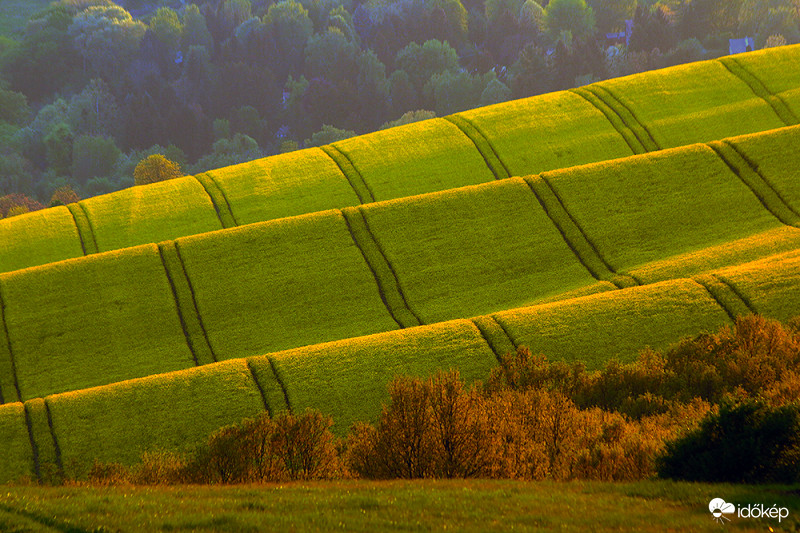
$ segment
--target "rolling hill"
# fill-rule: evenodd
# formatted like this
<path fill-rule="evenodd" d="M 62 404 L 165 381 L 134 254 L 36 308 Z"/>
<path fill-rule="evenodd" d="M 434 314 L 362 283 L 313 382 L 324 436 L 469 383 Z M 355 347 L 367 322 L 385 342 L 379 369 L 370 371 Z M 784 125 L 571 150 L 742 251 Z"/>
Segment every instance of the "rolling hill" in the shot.
<path fill-rule="evenodd" d="M 153 184 L 0 221 L 0 441 L 8 453 L 0 458 L 0 482 L 26 476 L 43 478 L 58 470 L 80 478 L 96 461 L 133 463 L 144 450 L 185 450 L 221 425 L 261 412 L 313 407 L 333 416 L 340 435 L 356 420 L 375 418 L 386 395 L 386 384 L 396 373 L 424 375 L 438 368 L 456 367 L 470 380 L 483 378 L 501 355 L 523 345 L 556 359 L 579 360 L 596 369 L 612 358 L 631 360 L 645 347 L 663 348 L 683 337 L 729 324 L 739 315 L 753 312 L 785 320 L 800 313 L 800 128 L 795 110 L 800 106 L 800 72 L 779 66 L 800 63 L 800 45 L 676 67 L 474 110 L 179 179 Z"/>

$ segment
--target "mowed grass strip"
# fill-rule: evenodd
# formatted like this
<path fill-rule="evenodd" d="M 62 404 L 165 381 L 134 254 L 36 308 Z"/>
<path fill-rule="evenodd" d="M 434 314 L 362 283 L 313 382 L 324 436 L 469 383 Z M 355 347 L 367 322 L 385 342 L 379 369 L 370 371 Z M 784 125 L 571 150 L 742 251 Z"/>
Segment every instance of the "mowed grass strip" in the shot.
<path fill-rule="evenodd" d="M 800 215 L 800 149 L 800 126 L 793 126 L 756 134 L 736 137 L 726 140 L 776 192 L 795 214 Z"/>
<path fill-rule="evenodd" d="M 744 238 L 732 240 L 698 250 L 647 263 L 633 270 L 633 274 L 644 283 L 650 283 L 683 277 L 692 276 L 716 269 L 745 263 L 779 253 L 800 249 L 800 229 L 787 226 L 782 226 L 755 234 Z"/>
<path fill-rule="evenodd" d="M 718 59 L 725 67 L 744 82 L 752 89 L 754 93 L 767 102 L 786 125 L 793 125 L 798 123 L 798 119 L 782 99 L 778 96 L 771 94 L 763 82 L 743 67 L 737 60 L 735 56 L 726 56 Z"/>
<path fill-rule="evenodd" d="M 376 201 L 398 198 L 438 191 L 469 185 L 493 181 L 495 177 L 473 142 L 455 124 L 443 119 L 432 119 L 380 131 L 336 142 L 331 145 L 347 157 L 369 188 Z"/>
<path fill-rule="evenodd" d="M 595 279 L 574 255 L 523 180 L 515 178 L 439 193 L 361 206 L 370 228 L 396 273 L 409 305 L 425 323 L 482 315 L 499 310 L 526 305 L 554 294 L 594 283 Z"/>
<path fill-rule="evenodd" d="M 142 453 L 148 451 L 184 452 L 207 438 L 210 433 L 222 426 L 255 416 L 264 411 L 264 403 L 245 360 L 237 360 L 137 379 L 100 387 L 51 396 L 47 398 L 51 411 L 54 431 L 58 440 L 66 476 L 81 478 L 95 462 L 133 464 L 140 460 Z"/>
<path fill-rule="evenodd" d="M 753 93 L 750 87 L 716 61 L 702 61 L 600 82 L 594 85 L 607 91 L 627 108 L 647 129 L 661 148 L 667 148 L 717 140 L 722 138 L 772 129 L 786 126 L 769 104 Z"/>
<path fill-rule="evenodd" d="M 662 349 L 684 337 L 707 331 L 713 331 L 730 322 L 729 316 L 703 286 L 691 280 L 682 279 L 602 293 L 575 299 L 497 313 L 493 316 L 509 333 L 516 344 L 529 347 L 533 353 L 542 353 L 552 360 L 581 361 L 591 369 L 601 368 L 609 359 L 616 358 L 628 362 L 634 360 L 640 351 L 647 347 Z"/>
<path fill-rule="evenodd" d="M 779 254 L 748 263 L 715 271 L 714 274 L 729 285 L 739 294 L 752 310 L 759 314 L 780 320 L 787 320 L 800 314 L 800 251 L 793 251 Z"/>
<path fill-rule="evenodd" d="M 0 484 L 14 482 L 24 477 L 35 478 L 35 470 L 33 452 L 30 440 L 24 407 L 22 403 L 17 402 L 0 405 L 0 439 L 2 439 L 2 453 L 0 453 Z"/>
<path fill-rule="evenodd" d="M 753 193 L 707 145 L 693 145 L 685 147 L 548 173 L 544 175 L 564 203 L 567 210 L 614 271 L 628 271 L 635 275 L 635 268 L 657 261 L 757 234 L 782 225 L 762 204 Z"/>
<path fill-rule="evenodd" d="M 616 130 L 624 139 L 634 154 L 641 154 L 648 151 L 636 135 L 631 128 L 627 126 L 619 114 L 591 91 L 584 87 L 580 87 L 569 90 L 585 99 L 600 111 L 606 117 Z"/>
<path fill-rule="evenodd" d="M 63 206 L 25 214 L 0 220 L 0 272 L 6 272 L 82 256 L 84 252 L 75 222 L 68 208 Z"/>
<path fill-rule="evenodd" d="M 734 146 L 725 142 L 715 141 L 708 144 L 731 169 L 753 192 L 761 202 L 764 207 L 783 223 L 789 225 L 800 226 L 800 218 L 783 199 L 777 192 L 759 173 L 756 166 L 749 162 L 736 150 Z"/>
<path fill-rule="evenodd" d="M 733 60 L 742 68 L 759 80 L 770 93 L 786 104 L 795 119 L 795 125 L 800 117 L 800 70 L 798 66 L 800 62 L 800 44 L 760 50 L 745 54 L 737 54 Z"/>
<path fill-rule="evenodd" d="M 224 192 L 236 221 L 241 225 L 360 204 L 359 198 L 333 160 L 317 147 L 256 160 L 207 172 L 205 176 L 212 178 Z"/>
<path fill-rule="evenodd" d="M 300 412 L 307 408 L 314 408 L 333 417 L 335 423 L 333 430 L 342 437 L 354 421 L 376 420 L 380 412 L 382 403 L 389 399 L 387 385 L 396 374 L 426 377 L 440 369 L 457 369 L 466 380 L 484 379 L 497 363 L 496 357 L 473 322 L 458 320 L 292 350 L 250 359 L 251 364 L 257 368 L 268 369 L 271 360 L 284 380 L 293 411 Z"/>
<path fill-rule="evenodd" d="M 572 92 L 564 91 L 493 105 L 455 114 L 468 121 L 488 139 L 511 176 L 523 176 L 557 168 L 561 168 L 632 155 L 633 151 L 605 115 L 587 100 Z"/>
<path fill-rule="evenodd" d="M 396 329 L 397 325 L 382 302 L 375 279 L 353 239 L 339 210 L 318 213 L 283 219 L 179 239 L 177 243 L 211 347 L 219 360 L 262 354 L 295 347 Z"/>
<path fill-rule="evenodd" d="M 125 189 L 112 195 L 104 195 L 84 200 L 80 203 L 92 224 L 99 252 L 136 246 L 142 244 L 155 243 L 183 236 L 221 229 L 222 225 L 209 196 L 196 179 L 188 176 L 181 178 Z"/>
<path fill-rule="evenodd" d="M 143 246 L 84 257 L 0 275 L 0 286 L 5 304 L 5 317 L 16 367 L 19 387 L 23 400 L 194 366 L 194 361 L 186 342 L 167 277 L 156 244 Z"/>

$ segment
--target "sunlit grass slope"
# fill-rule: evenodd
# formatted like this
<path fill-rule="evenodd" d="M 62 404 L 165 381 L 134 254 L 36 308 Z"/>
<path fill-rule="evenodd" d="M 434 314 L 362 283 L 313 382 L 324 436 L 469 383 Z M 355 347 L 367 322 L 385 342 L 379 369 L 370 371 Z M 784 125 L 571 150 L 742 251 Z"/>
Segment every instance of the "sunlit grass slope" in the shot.
<path fill-rule="evenodd" d="M 748 263 L 715 271 L 717 276 L 732 285 L 755 313 L 783 320 L 787 320 L 800 314 L 800 249 Z"/>
<path fill-rule="evenodd" d="M 214 180 L 224 194 L 236 221 L 240 225 L 359 204 L 358 197 L 334 161 L 318 147 L 304 150 L 278 155 L 207 172 L 207 176 Z"/>
<path fill-rule="evenodd" d="M 194 177 L 186 177 L 125 189 L 114 194 L 90 198 L 81 202 L 92 227 L 95 241 L 100 252 L 120 249 L 148 243 L 155 243 L 190 234 L 203 233 L 223 228 L 209 196 Z"/>
<path fill-rule="evenodd" d="M 383 304 L 373 275 L 349 232 L 345 220 L 337 210 L 318 213 L 246 226 L 177 240 L 178 249 L 183 260 L 210 343 L 218 359 L 247 356 L 398 328 Z"/>
<path fill-rule="evenodd" d="M 84 388 L 187 367 L 195 364 L 188 348 L 167 277 L 155 244 L 51 264 L 0 275 L 0 287 L 5 305 L 5 319 L 22 399 L 44 396 L 53 393 Z M 14 390 L 2 390 L 5 399 L 12 399 Z"/>
<path fill-rule="evenodd" d="M 800 45 L 782 46 L 777 54 L 775 48 L 762 50 L 744 54 L 738 54 L 732 57 L 740 65 L 759 80 L 769 92 L 778 97 L 786 104 L 793 113 L 795 117 L 800 118 L 800 67 Z"/>
<path fill-rule="evenodd" d="M 66 207 L 60 206 L 54 208 L 25 214 L 0 220 L 0 272 L 6 272 L 51 262 L 59 261 L 84 255 L 79 234 L 72 216 Z"/>
<path fill-rule="evenodd" d="M 632 155 L 632 150 L 604 115 L 588 101 L 572 92 L 565 91 L 493 105 L 456 114 L 470 121 L 488 139 L 511 176 L 522 176 L 550 170 Z"/>
<path fill-rule="evenodd" d="M 757 171 L 780 196 L 796 213 L 800 214 L 800 125 L 771 131 L 732 138 L 727 141 L 733 146 L 755 167 Z"/>
<path fill-rule="evenodd" d="M 695 145 L 544 174 L 571 214 L 601 255 L 617 270 L 634 270 L 651 262 L 750 236 L 782 225 L 764 206 L 753 193 L 710 148 L 704 145 Z"/>
<path fill-rule="evenodd" d="M 0 483 L 6 483 L 18 480 L 23 477 L 33 478 L 34 469 L 32 449 L 30 443 L 23 405 L 22 403 L 11 403 L 0 406 L 0 439 L 2 451 L 0 455 Z"/>
<path fill-rule="evenodd" d="M 729 316 L 702 286 L 691 280 L 680 279 L 639 287 L 607 292 L 575 299 L 497 313 L 494 317 L 505 329 L 516 344 L 527 346 L 535 353 L 542 353 L 553 359 L 584 362 L 590 368 L 601 368 L 611 357 L 630 362 L 646 347 L 661 349 L 683 337 L 696 334 L 702 331 L 712 331 L 729 322 Z"/>
<path fill-rule="evenodd" d="M 717 61 L 704 61 L 600 82 L 595 85 L 608 91 L 627 108 L 648 131 L 661 149 L 714 140 L 737 135 L 778 128 L 786 125 L 766 102 L 755 94 L 752 89 Z"/>
<path fill-rule="evenodd" d="M 146 451 L 185 451 L 204 439 L 217 428 L 263 412 L 266 406 L 245 360 L 238 360 L 124 382 L 97 388 L 51 396 L 46 399 L 52 416 L 52 427 L 59 446 L 64 472 L 70 476 L 84 476 L 95 461 L 133 464 Z"/>
<path fill-rule="evenodd" d="M 466 380 L 485 379 L 491 368 L 497 364 L 496 357 L 473 323 L 465 319 L 427 326 L 419 327 L 281 352 L 269 356 L 285 384 L 291 407 L 298 412 L 312 407 L 332 416 L 336 423 L 334 430 L 341 435 L 345 434 L 352 423 L 359 420 L 376 420 L 383 402 L 388 399 L 387 385 L 395 375 L 427 376 L 439 369 L 457 368 Z M 268 369 L 270 363 L 267 357 L 251 358 L 252 365 Z"/>
<path fill-rule="evenodd" d="M 518 178 L 445 192 L 374 204 L 362 207 L 366 220 L 397 274 L 410 306 L 426 323 L 476 315 L 529 304 L 540 298 L 591 284 L 596 281 L 572 252 L 525 182 Z"/>
<path fill-rule="evenodd" d="M 494 176 L 471 140 L 455 125 L 443 119 L 432 119 L 336 142 L 332 145 L 344 154 L 362 177 L 376 201 L 392 199 L 492 181 Z"/>

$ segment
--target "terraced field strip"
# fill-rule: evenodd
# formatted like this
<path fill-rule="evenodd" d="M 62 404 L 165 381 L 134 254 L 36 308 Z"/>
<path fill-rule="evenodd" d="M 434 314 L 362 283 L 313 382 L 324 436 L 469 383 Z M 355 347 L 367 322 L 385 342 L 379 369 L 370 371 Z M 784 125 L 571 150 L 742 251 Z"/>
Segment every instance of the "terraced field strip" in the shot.
<path fill-rule="evenodd" d="M 522 179 L 513 178 L 459 189 L 366 205 L 360 207 L 375 238 L 396 273 L 406 299 L 424 324 L 485 314 L 502 309 L 529 304 L 557 293 L 593 284 L 597 281 L 576 258 Z"/>
<path fill-rule="evenodd" d="M 144 451 L 187 451 L 221 426 L 264 412 L 264 401 L 246 361 L 241 359 L 117 383 L 101 387 L 51 396 L 47 398 L 52 415 L 52 425 L 60 446 L 65 473 L 69 476 L 84 477 L 94 461 L 130 464 L 137 462 Z M 286 408 L 281 404 L 269 405 L 270 411 L 275 412 Z"/>
<path fill-rule="evenodd" d="M 692 278 L 705 288 L 717 302 L 728 314 L 733 322 L 737 316 L 745 316 L 753 313 L 752 309 L 749 308 L 747 302 L 727 283 L 714 274 L 705 274 Z"/>
<path fill-rule="evenodd" d="M 157 246 L 145 245 L 139 247 L 89 256 L 0 275 L 0 287 L 5 305 L 5 319 L 22 400 L 193 366 L 195 362 L 187 345 L 172 293 Z"/>
<path fill-rule="evenodd" d="M 83 253 L 84 255 L 95 254 L 99 251 L 91 222 L 82 206 L 78 203 L 74 203 L 67 206 L 72 216 L 79 235 Z"/>
<path fill-rule="evenodd" d="M 593 105 L 574 92 L 564 91 L 494 105 L 458 113 L 453 116 L 466 120 L 487 139 L 510 176 L 522 176 L 550 170 L 632 155 L 634 151 L 605 115 Z"/>
<path fill-rule="evenodd" d="M 614 272 L 627 272 L 636 277 L 641 277 L 636 269 L 647 268 L 648 264 L 677 256 L 683 256 L 683 266 L 692 270 L 686 254 L 762 233 L 783 226 L 761 203 L 753 193 L 707 145 L 694 145 L 547 173 L 547 180 L 575 222 Z M 690 273 L 673 269 L 673 277 L 687 277 Z"/>
<path fill-rule="evenodd" d="M 767 102 L 786 125 L 794 125 L 798 123 L 798 119 L 787 105 L 779 96 L 771 94 L 763 82 L 744 68 L 737 60 L 735 56 L 729 56 L 718 59 L 729 71 L 740 79 L 750 87 L 755 94 Z"/>
<path fill-rule="evenodd" d="M 341 151 L 333 145 L 326 145 L 321 148 L 336 164 L 342 173 L 347 179 L 361 203 L 374 202 L 375 198 L 373 193 L 361 175 L 345 153 Z"/>
<path fill-rule="evenodd" d="M 734 146 L 725 142 L 713 142 L 708 144 L 739 178 L 750 188 L 766 209 L 784 224 L 800 227 L 800 218 L 783 199 L 778 193 L 758 172 L 756 166 L 751 164 L 738 152 Z"/>
<path fill-rule="evenodd" d="M 176 307 L 189 348 L 197 365 L 214 363 L 216 359 L 209 343 L 205 330 L 198 312 L 193 290 L 187 276 L 180 254 L 174 240 L 158 244 L 159 251 L 176 303 Z"/>
<path fill-rule="evenodd" d="M 610 90 L 606 87 L 598 85 L 588 85 L 583 88 L 586 92 L 590 93 L 616 114 L 625 127 L 633 133 L 639 143 L 644 147 L 645 151 L 656 151 L 661 148 L 646 126 L 638 119 L 633 110 L 622 101 Z"/>
<path fill-rule="evenodd" d="M 423 323 L 409 306 L 396 274 L 369 228 L 362 210 L 355 208 L 344 208 L 342 213 L 353 239 L 371 270 L 377 284 L 381 298 L 395 322 L 402 328 L 417 326 Z"/>
<path fill-rule="evenodd" d="M 335 162 L 321 148 L 311 148 L 260 159 L 207 172 L 225 193 L 237 221 L 241 225 L 355 205 L 362 203 L 355 191 Z"/>
<path fill-rule="evenodd" d="M 71 212 L 65 205 L 0 220 L 0 272 L 11 271 L 32 266 L 85 255 L 80 236 Z"/>
<path fill-rule="evenodd" d="M 800 168 L 800 126 L 793 126 L 762 133 L 737 137 L 726 140 L 738 153 L 780 197 L 782 201 L 788 205 L 795 215 L 800 215 L 800 189 L 798 175 Z"/>
<path fill-rule="evenodd" d="M 766 49 L 724 58 L 730 63 L 735 63 L 740 68 L 741 72 L 751 75 L 769 94 L 772 99 L 785 105 L 791 113 L 789 119 L 791 124 L 797 124 L 800 117 L 800 71 L 797 67 L 800 62 L 800 45 L 792 45 L 779 48 L 777 53 L 773 53 L 776 49 Z"/>
<path fill-rule="evenodd" d="M 193 176 L 197 181 L 203 187 L 213 204 L 219 220 L 223 228 L 229 228 L 237 226 L 238 224 L 232 210 L 224 191 L 220 188 L 213 175 L 206 173 Z"/>
<path fill-rule="evenodd" d="M 496 357 L 476 326 L 467 319 L 407 329 L 280 352 L 264 357 L 250 358 L 251 365 L 266 372 L 272 363 L 283 377 L 294 411 L 299 412 L 307 408 L 314 408 L 332 416 L 335 422 L 333 430 L 342 437 L 354 421 L 375 420 L 380 412 L 382 402 L 388 399 L 387 385 L 395 375 L 427 376 L 439 369 L 456 368 L 466 380 L 483 379 L 497 363 Z"/>
<path fill-rule="evenodd" d="M 642 124 L 652 136 L 657 146 L 667 148 L 717 140 L 728 137 L 778 128 L 786 125 L 767 102 L 753 93 L 751 88 L 728 70 L 722 63 L 714 60 L 681 65 L 657 71 L 646 72 L 623 78 L 605 80 L 586 87 L 596 92 L 605 91 L 610 94 Z"/>
<path fill-rule="evenodd" d="M 104 195 L 83 200 L 79 204 L 91 223 L 99 252 L 103 252 L 173 239 L 188 234 L 203 233 L 223 228 L 215 206 L 206 191 L 194 177 L 188 176 L 181 178 L 125 189 L 111 195 Z"/>
<path fill-rule="evenodd" d="M 24 406 L 21 402 L 0 405 L 0 441 L 2 445 L 3 453 L 0 453 L 0 484 L 12 482 L 36 472 L 38 467 L 35 463 Z"/>
<path fill-rule="evenodd" d="M 587 237 L 585 233 L 565 208 L 563 201 L 558 196 L 543 174 L 538 176 L 528 176 L 524 178 L 544 210 L 558 229 L 564 240 L 579 260 L 597 280 L 611 281 L 617 288 L 636 285 L 638 281 L 629 276 L 620 275 L 613 271 L 610 266 L 599 253 L 596 247 Z"/>
<path fill-rule="evenodd" d="M 608 105 L 593 92 L 585 87 L 580 87 L 569 90 L 585 99 L 600 111 L 614 127 L 618 133 L 622 136 L 630 148 L 633 154 L 641 154 L 648 151 L 642 142 L 633 130 L 626 125 L 622 117 L 613 108 Z"/>
<path fill-rule="evenodd" d="M 500 159 L 490 141 L 472 124 L 462 116 L 456 115 L 452 115 L 444 118 L 457 126 L 474 143 L 476 148 L 482 155 L 486 164 L 492 172 L 496 179 L 504 179 L 510 177 L 509 172 Z"/>
<path fill-rule="evenodd" d="M 495 313 L 494 317 L 508 332 L 515 344 L 529 347 L 533 353 L 543 353 L 550 358 L 584 362 L 590 368 L 601 368 L 611 357 L 632 362 L 640 351 L 647 347 L 662 349 L 684 337 L 706 331 L 712 331 L 731 321 L 728 314 L 703 286 L 691 280 L 679 279 L 650 285 L 617 290 L 559 302 Z"/>
<path fill-rule="evenodd" d="M 756 313 L 781 320 L 787 320 L 800 314 L 800 255 L 800 251 L 794 250 L 748 263 L 721 269 L 713 272 L 715 276 L 729 285 L 746 303 Z"/>
<path fill-rule="evenodd" d="M 177 244 L 211 348 L 219 360 L 262 354 L 303 345 L 380 332 L 397 328 L 381 298 L 372 272 L 354 240 L 340 211 L 331 210 L 178 239 Z"/>

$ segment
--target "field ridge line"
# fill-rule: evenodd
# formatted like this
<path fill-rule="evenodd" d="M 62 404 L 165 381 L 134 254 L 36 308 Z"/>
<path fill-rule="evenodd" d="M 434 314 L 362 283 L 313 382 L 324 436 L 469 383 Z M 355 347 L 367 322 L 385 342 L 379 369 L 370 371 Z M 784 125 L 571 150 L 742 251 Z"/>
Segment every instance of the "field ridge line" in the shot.
<path fill-rule="evenodd" d="M 744 301 L 737 297 L 736 293 L 733 292 L 728 285 L 723 283 L 717 276 L 707 273 L 690 278 L 705 290 L 715 302 L 729 317 L 731 321 L 735 323 L 737 316 L 749 314 L 749 308 Z M 731 302 L 730 297 L 734 297 L 736 303 Z M 743 310 L 748 312 L 742 312 Z"/>
<path fill-rule="evenodd" d="M 38 480 L 47 481 L 51 480 L 53 475 L 60 476 L 64 474 L 60 448 L 56 440 L 52 422 L 52 417 L 47 401 L 42 398 L 34 398 L 23 403 L 27 418 L 26 421 L 29 427 L 29 434 L 38 462 Z M 51 471 L 51 464 L 56 469 Z"/>
<path fill-rule="evenodd" d="M 3 375 L 5 375 L 6 371 L 10 371 L 11 383 L 15 392 L 17 397 L 17 401 L 22 401 L 22 397 L 18 379 L 16 364 L 6 317 L 6 304 L 2 289 L 2 284 L 0 281 L 0 319 L 4 327 L 0 331 L 0 335 L 4 336 L 3 342 L 0 346 L 1 353 L 7 354 L 8 358 L 4 358 L 4 367 L 8 364 L 8 368 L 4 368 Z M 0 403 L 7 403 L 9 394 L 5 391 L 9 388 L 9 384 L 4 378 L 0 383 Z"/>
<path fill-rule="evenodd" d="M 178 262 L 181 268 L 182 278 L 185 281 L 188 288 L 192 306 L 194 312 L 191 316 L 196 319 L 196 323 L 199 327 L 203 342 L 202 348 L 207 347 L 210 355 L 211 359 L 208 363 L 218 362 L 218 359 L 211 343 L 198 306 L 196 295 L 191 279 L 186 268 L 185 262 L 182 255 L 178 241 L 171 241 L 173 242 Z M 193 322 L 189 323 L 190 328 Z"/>
<path fill-rule="evenodd" d="M 395 271 L 373 233 L 369 227 L 363 210 L 357 207 L 349 207 L 341 210 L 341 214 L 353 241 L 361 253 L 375 280 L 382 300 L 390 315 L 400 328 L 405 328 L 425 324 L 410 306 L 400 284 L 399 279 Z"/>
<path fill-rule="evenodd" d="M 761 80 L 751 72 L 735 58 L 731 56 L 718 58 L 718 60 L 732 75 L 740 80 L 749 87 L 754 94 L 766 102 L 772 109 L 779 119 L 789 126 L 798 124 L 798 118 L 779 95 L 773 94 Z"/>
<path fill-rule="evenodd" d="M 639 280 L 628 274 L 616 272 L 599 252 L 597 248 L 588 237 L 583 229 L 567 209 L 564 202 L 550 182 L 546 179 L 544 174 L 525 176 L 524 180 L 544 211 L 561 235 L 564 241 L 579 261 L 594 278 L 599 281 L 609 281 L 619 289 L 641 284 Z M 546 197 L 553 198 L 549 202 Z"/>
<path fill-rule="evenodd" d="M 502 363 L 502 357 L 510 351 L 502 348 L 502 342 L 498 342 L 498 340 L 491 330 L 498 330 L 508 342 L 509 346 L 514 350 L 514 344 L 504 329 L 500 326 L 492 315 L 483 315 L 485 316 L 475 317 L 470 320 L 478 330 L 482 337 L 494 354 L 499 364 Z"/>
<path fill-rule="evenodd" d="M 283 394 L 286 405 L 287 410 L 290 412 L 294 412 L 288 391 L 284 381 L 278 369 L 276 362 L 272 356 L 268 356 L 267 359 L 269 362 L 270 367 L 280 387 Z"/>
<path fill-rule="evenodd" d="M 230 204 L 226 194 L 213 177 L 207 172 L 192 176 L 201 186 L 209 197 L 215 209 L 218 218 L 221 224 L 224 229 L 235 227 L 239 225 L 234 215 Z"/>
<path fill-rule="evenodd" d="M 34 464 L 34 472 L 37 480 L 41 481 L 42 480 L 38 446 L 34 437 L 33 424 L 29 408 L 28 402 L 23 402 L 23 408 L 28 434 L 31 447 Z"/>
<path fill-rule="evenodd" d="M 337 147 L 331 144 L 320 147 L 323 152 L 335 163 L 352 188 L 359 200 L 361 204 L 375 202 L 375 194 L 364 179 L 361 173 L 347 155 Z"/>
<path fill-rule="evenodd" d="M 490 315 L 485 315 L 491 317 L 492 320 L 499 325 L 503 332 L 510 341 L 513 346 L 515 351 L 521 346 L 518 343 L 513 337 L 508 330 L 506 326 L 498 316 L 494 314 Z"/>
<path fill-rule="evenodd" d="M 453 114 L 442 118 L 456 126 L 472 142 L 487 166 L 497 180 L 505 179 L 511 177 L 511 173 L 490 140 L 476 125 L 460 114 Z"/>
<path fill-rule="evenodd" d="M 175 306 L 186 341 L 193 358 L 196 366 L 200 366 L 191 336 L 188 330 L 182 307 L 175 283 L 173 279 L 174 275 L 171 271 L 166 258 L 165 243 L 158 243 L 159 255 L 169 284 L 172 292 Z"/>
<path fill-rule="evenodd" d="M 646 151 L 659 151 L 661 148 L 647 127 L 638 118 L 631 108 L 630 108 L 608 88 L 595 84 L 585 86 L 585 89 L 591 92 L 618 114 L 625 125 L 633 131 L 639 141 L 644 147 Z M 641 133 L 636 131 L 640 129 Z"/>
<path fill-rule="evenodd" d="M 273 411 L 270 406 L 265 392 L 256 375 L 255 370 L 249 358 L 248 357 L 245 361 L 251 376 L 258 390 L 262 400 L 265 410 L 271 418 L 273 415 Z"/>
<path fill-rule="evenodd" d="M 714 141 L 706 145 L 723 161 L 730 170 L 756 197 L 765 209 L 784 225 L 795 227 L 800 227 L 800 217 L 786 202 L 763 176 L 729 143 L 722 141 Z"/>
<path fill-rule="evenodd" d="M 711 274 L 722 283 L 728 287 L 733 294 L 735 294 L 738 299 L 742 301 L 752 314 L 759 314 L 756 309 L 752 302 L 743 294 L 739 291 L 733 283 L 722 275 L 718 273 Z"/>
<path fill-rule="evenodd" d="M 584 87 L 568 89 L 585 100 L 602 114 L 619 134 L 630 148 L 634 155 L 646 153 L 646 149 L 634 132 L 624 121 L 622 117 L 614 110 L 593 93 Z M 618 120 L 613 120 L 615 115 Z"/>
<path fill-rule="evenodd" d="M 96 254 L 99 250 L 93 228 L 85 209 L 80 202 L 68 204 L 67 206 L 74 220 L 85 255 Z"/>

